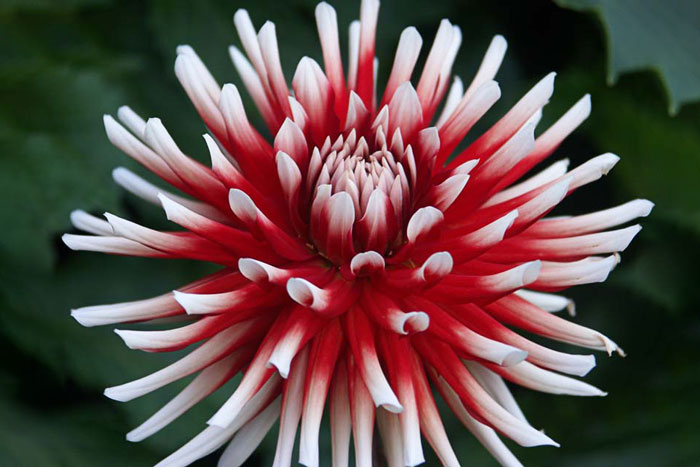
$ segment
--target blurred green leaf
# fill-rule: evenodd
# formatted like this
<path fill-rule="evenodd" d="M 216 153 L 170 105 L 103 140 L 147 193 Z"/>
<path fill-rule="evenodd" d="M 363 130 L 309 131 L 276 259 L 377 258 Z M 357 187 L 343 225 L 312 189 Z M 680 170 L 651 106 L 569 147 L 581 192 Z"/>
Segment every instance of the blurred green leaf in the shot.
<path fill-rule="evenodd" d="M 53 250 L 50 235 L 67 227 L 67 216 L 71 210 L 81 206 L 87 209 L 114 209 L 117 204 L 117 189 L 107 181 L 114 161 L 110 156 L 113 152 L 98 135 L 100 126 L 100 108 L 106 109 L 113 108 L 123 97 L 116 87 L 108 85 L 103 75 L 91 70 L 76 70 L 64 67 L 45 67 L 23 76 L 0 91 L 0 99 L 7 104 L 0 110 L 0 152 L 4 155 L 0 160 L 0 183 L 12 196 L 0 197 L 0 220 L 6 229 L 0 241 L 0 250 L 47 272 L 52 262 Z"/>
<path fill-rule="evenodd" d="M 62 12 L 71 11 L 83 7 L 98 5 L 105 5 L 113 3 L 113 0 L 63 0 L 59 1 L 51 0 L 4 0 L 0 4 L 0 14 L 4 14 L 22 12 Z"/>
<path fill-rule="evenodd" d="M 19 467 L 63 467 L 67 466 L 78 467 L 98 466 L 149 465 L 158 454 L 143 445 L 129 445 L 120 431 L 123 420 L 118 411 L 106 404 L 84 399 L 75 403 L 58 406 L 45 403 L 54 401 L 55 394 L 32 394 L 45 399 L 41 403 L 11 394 L 12 390 L 27 389 L 16 386 L 17 381 L 4 373 L 0 377 L 0 417 L 4 422 L 0 427 L 0 464 Z M 46 386 L 45 381 L 35 381 L 47 392 L 55 389 Z M 115 449 L 116 444 L 120 445 L 121 449 Z"/>
<path fill-rule="evenodd" d="M 669 112 L 675 114 L 683 104 L 697 101 L 700 97 L 700 50 L 697 46 L 700 42 L 700 3 L 694 0 L 675 0 L 671 2 L 660 0 L 555 0 L 560 6 L 577 10 L 595 12 L 603 23 L 607 35 L 608 57 L 608 80 L 610 84 L 615 83 L 621 73 L 649 69 L 656 71 L 666 87 L 669 95 Z"/>

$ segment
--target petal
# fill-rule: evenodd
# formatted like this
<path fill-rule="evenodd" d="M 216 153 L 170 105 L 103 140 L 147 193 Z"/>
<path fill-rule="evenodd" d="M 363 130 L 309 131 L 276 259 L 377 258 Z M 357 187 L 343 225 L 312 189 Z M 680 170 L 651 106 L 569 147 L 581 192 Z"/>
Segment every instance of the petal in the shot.
<path fill-rule="evenodd" d="M 239 324 L 217 334 L 181 359 L 166 367 L 152 374 L 125 384 L 105 389 L 105 396 L 118 401 L 125 402 L 149 393 L 159 388 L 204 368 L 226 356 L 248 343 L 253 336 L 248 333 L 252 330 L 249 324 L 243 325 Z M 239 352 L 248 352 L 244 348 Z"/>
<path fill-rule="evenodd" d="M 349 449 L 350 439 L 352 431 L 347 368 L 344 360 L 342 358 L 338 363 L 334 376 L 330 399 L 330 423 L 332 446 L 332 465 L 335 467 L 348 467 L 349 463 Z"/>
<path fill-rule="evenodd" d="M 339 43 L 337 17 L 336 13 L 334 8 L 325 2 L 321 2 L 316 6 L 315 13 L 316 23 L 322 50 L 326 74 L 333 90 L 335 96 L 336 108 L 336 113 L 339 117 L 344 111 L 345 106 L 344 102 L 347 98 L 344 75 Z"/>
<path fill-rule="evenodd" d="M 282 113 L 288 117 L 292 116 L 288 101 L 289 91 L 283 72 L 280 60 L 276 34 L 276 29 L 274 23 L 267 21 L 260 29 L 257 36 L 258 42 L 272 92 Z"/>
<path fill-rule="evenodd" d="M 278 397 L 275 401 L 270 404 L 251 420 L 244 425 L 234 436 L 220 457 L 218 463 L 219 466 L 238 467 L 244 464 L 245 462 L 260 444 L 265 436 L 270 430 L 280 414 L 281 398 Z"/>
<path fill-rule="evenodd" d="M 300 433 L 299 456 L 299 463 L 311 467 L 317 467 L 319 463 L 319 437 L 320 425 L 326 399 L 336 361 L 340 352 L 342 332 L 338 322 L 334 321 L 327 326 L 321 334 L 314 339 L 309 356 L 309 366 L 307 370 L 306 386 L 302 414 L 302 423 Z"/>
<path fill-rule="evenodd" d="M 356 465 L 361 466 L 367 466 L 372 465 L 373 451 L 373 433 L 375 418 L 375 409 L 370 392 L 368 390 L 362 378 L 361 373 L 353 358 L 351 353 L 348 353 L 349 390 L 350 392 L 350 405 L 352 420 L 352 426 Z"/>
<path fill-rule="evenodd" d="M 204 430 L 179 449 L 157 464 L 157 467 L 184 467 L 201 458 L 215 451 L 229 440 L 236 432 L 250 421 L 262 410 L 266 408 L 279 393 L 280 389 L 280 379 L 274 375 L 255 395 L 239 414 L 235 421 L 225 428 L 210 426 Z"/>
<path fill-rule="evenodd" d="M 245 364 L 246 353 L 234 353 L 206 368 L 176 396 L 144 422 L 126 435 L 127 440 L 134 442 L 142 441 L 159 431 L 206 397 L 215 391 L 238 372 Z"/>
<path fill-rule="evenodd" d="M 512 172 L 507 175 L 500 184 L 501 187 L 507 186 L 554 152 L 564 139 L 570 134 L 590 115 L 591 107 L 590 95 L 586 94 L 569 110 L 547 130 L 538 137 L 535 143 L 535 147 L 529 155 L 514 168 Z"/>
<path fill-rule="evenodd" d="M 366 316 L 362 311 L 355 309 L 345 314 L 345 323 L 348 341 L 358 369 L 367 388 L 376 406 L 385 408 L 394 413 L 398 413 L 403 409 L 387 380 L 380 365 L 374 341 L 374 336 L 371 324 Z"/>
<path fill-rule="evenodd" d="M 559 445 L 547 436 L 511 414 L 492 399 L 488 394 L 477 382 L 456 356 L 449 346 L 433 339 L 428 340 L 419 335 L 420 339 L 413 339 L 418 350 L 458 394 L 461 401 L 475 418 L 483 420 L 521 445 L 527 447 L 543 445 Z"/>
<path fill-rule="evenodd" d="M 418 58 L 423 40 L 415 27 L 408 27 L 402 31 L 396 51 L 392 69 L 389 78 L 385 87 L 384 95 L 380 105 L 380 109 L 392 99 L 397 88 L 403 83 L 409 81 Z"/>
<path fill-rule="evenodd" d="M 238 48 L 234 46 L 230 46 L 228 50 L 231 59 L 248 93 L 252 98 L 266 125 L 271 132 L 274 132 L 280 125 L 278 117 L 268 96 L 266 89 L 266 79 L 264 85 L 253 66 Z"/>
<path fill-rule="evenodd" d="M 273 467 L 287 467 L 291 466 L 294 443 L 298 425 L 300 420 L 303 404 L 304 388 L 308 358 L 308 347 L 305 347 L 293 361 L 289 377 L 284 387 L 278 439 L 273 463 Z"/>
<path fill-rule="evenodd" d="M 497 73 L 504 58 L 507 47 L 507 43 L 504 37 L 500 35 L 495 35 L 492 40 L 472 81 L 464 94 L 464 99 L 466 99 L 484 83 L 493 79 Z"/>
<path fill-rule="evenodd" d="M 373 108 L 374 92 L 374 70 L 375 40 L 379 6 L 379 0 L 362 0 L 360 10 L 359 46 L 358 51 L 357 80 L 353 88 L 357 93 L 368 108 Z"/>
<path fill-rule="evenodd" d="M 406 81 L 398 86 L 388 105 L 390 119 L 387 131 L 388 135 L 393 135 L 396 129 L 400 129 L 402 135 L 407 141 L 411 141 L 416 132 L 423 126 L 423 113 L 419 99 L 417 94 L 410 82 Z"/>
<path fill-rule="evenodd" d="M 485 160 L 517 132 L 528 120 L 534 114 L 547 103 L 553 92 L 555 73 L 550 73 L 541 80 L 527 93 L 495 124 L 453 160 L 458 163 L 465 160 L 478 158 Z"/>
<path fill-rule="evenodd" d="M 500 439 L 494 430 L 476 420 L 466 409 L 459 396 L 442 377 L 435 377 L 439 391 L 453 412 L 464 425 L 481 443 L 502 466 L 507 467 L 522 467 L 522 465 L 507 447 Z"/>

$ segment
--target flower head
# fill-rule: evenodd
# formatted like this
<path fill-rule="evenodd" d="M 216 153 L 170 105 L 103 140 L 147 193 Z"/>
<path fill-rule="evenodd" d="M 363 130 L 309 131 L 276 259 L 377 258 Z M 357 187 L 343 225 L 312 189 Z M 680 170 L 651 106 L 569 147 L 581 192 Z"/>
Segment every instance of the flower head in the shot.
<path fill-rule="evenodd" d="M 211 169 L 184 154 L 158 118 L 145 121 L 126 106 L 103 120 L 111 142 L 181 193 L 167 192 L 123 167 L 113 171 L 115 181 L 127 190 L 163 208 L 168 219 L 184 229 L 160 232 L 108 213 L 105 221 L 78 210 L 71 215 L 75 227 L 94 235 L 64 235 L 64 242 L 73 249 L 158 258 L 185 258 L 220 264 L 221 271 L 153 299 L 76 309 L 72 315 L 84 326 L 151 321 L 180 316 L 185 324 L 165 330 L 115 330 L 129 347 L 156 353 L 194 347 L 187 355 L 156 373 L 106 390 L 107 397 L 126 402 L 197 372 L 197 376 L 171 401 L 126 436 L 134 442 L 151 436 L 240 372 L 243 379 L 201 433 L 158 465 L 186 465 L 226 444 L 221 465 L 241 465 L 279 418 L 279 434 L 274 466 L 290 465 L 299 426 L 299 463 L 319 465 L 318 435 L 325 406 L 329 406 L 334 465 L 347 465 L 351 436 L 358 466 L 372 463 L 375 424 L 389 465 L 416 465 L 424 462 L 421 433 L 444 465 L 458 465 L 432 396 L 435 388 L 460 420 L 503 465 L 520 465 L 495 432 L 526 446 L 557 444 L 526 421 L 505 381 L 547 393 L 594 396 L 605 393 L 568 375 L 583 376 L 596 365 L 593 355 L 572 355 L 544 347 L 516 333 L 513 328 L 590 349 L 622 352 L 610 338 L 552 314 L 574 306 L 569 299 L 551 293 L 575 285 L 604 281 L 640 227 L 613 228 L 649 213 L 653 203 L 640 199 L 603 211 L 572 217 L 544 217 L 567 195 L 607 173 L 619 159 L 606 153 L 570 170 L 564 159 L 521 181 L 521 177 L 550 155 L 590 113 L 590 98 L 586 95 L 548 129 L 534 136 L 541 112 L 553 92 L 554 74 L 546 75 L 485 133 L 463 149 L 457 149 L 471 128 L 501 96 L 494 78 L 506 51 L 506 40 L 496 35 L 470 85 L 449 76 L 461 41 L 460 29 L 443 19 L 421 71 L 414 71 L 423 41 L 412 26 L 402 32 L 391 71 L 383 92 L 377 93 L 375 45 L 379 1 L 363 0 L 359 20 L 350 25 L 348 71 L 342 64 L 335 10 L 325 2 L 317 5 L 316 14 L 324 65 L 302 57 L 291 81 L 291 92 L 280 62 L 275 26 L 268 21 L 256 32 L 246 10 L 239 10 L 233 18 L 244 52 L 232 46 L 229 55 L 274 140 L 268 141 L 250 123 L 235 84 L 220 87 L 191 47 L 179 46 L 174 70 L 209 131 L 203 136 L 211 158 Z"/>

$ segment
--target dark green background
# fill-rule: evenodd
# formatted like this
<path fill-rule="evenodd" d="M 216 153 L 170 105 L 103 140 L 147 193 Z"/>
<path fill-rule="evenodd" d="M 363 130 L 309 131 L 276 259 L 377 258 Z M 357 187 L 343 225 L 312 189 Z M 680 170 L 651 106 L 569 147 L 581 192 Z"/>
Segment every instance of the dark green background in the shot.
<path fill-rule="evenodd" d="M 188 42 L 197 50 L 220 82 L 239 82 L 227 55 L 226 46 L 237 41 L 231 19 L 236 7 L 248 7 L 257 27 L 266 19 L 275 21 L 288 80 L 300 56 L 320 57 L 313 20 L 314 0 L 236 2 L 222 1 L 1 0 L 0 5 L 0 397 L 0 465 L 23 466 L 149 465 L 200 431 L 222 397 L 214 397 L 148 441 L 133 445 L 123 435 L 178 391 L 178 384 L 124 405 L 104 398 L 101 389 L 141 376 L 172 360 L 174 356 L 144 354 L 126 349 L 110 328 L 83 329 L 69 317 L 69 308 L 151 296 L 176 287 L 208 271 L 207 265 L 120 258 L 68 251 L 60 242 L 61 233 L 70 230 L 68 214 L 75 207 L 99 214 L 107 210 L 155 225 L 165 225 L 163 213 L 125 194 L 111 182 L 110 171 L 117 165 L 135 166 L 110 145 L 103 133 L 101 116 L 127 103 L 145 116 L 159 116 L 188 154 L 204 157 L 203 127 L 172 72 L 175 45 Z M 545 1 L 524 2 L 428 1 L 384 1 L 380 15 L 377 50 L 382 76 L 386 76 L 400 31 L 411 23 L 419 28 L 428 46 L 442 16 L 463 27 L 464 41 L 454 70 L 468 82 L 493 34 L 503 33 L 510 47 L 498 79 L 504 95 L 485 123 L 492 122 L 548 71 L 558 71 L 554 96 L 545 112 L 542 129 L 586 92 L 592 93 L 593 115 L 560 149 L 554 158 L 569 157 L 574 164 L 610 150 L 623 158 L 610 175 L 567 200 L 559 213 L 581 213 L 644 196 L 657 202 L 656 209 L 608 282 L 570 291 L 579 306 L 576 322 L 597 328 L 617 341 L 629 353 L 626 359 L 598 355 L 598 366 L 587 379 L 611 393 L 606 398 L 582 399 L 538 394 L 514 388 L 531 422 L 562 443 L 562 448 L 512 448 L 527 465 L 562 466 L 667 466 L 700 464 L 699 386 L 700 380 L 700 324 L 698 279 L 700 219 L 700 106 L 686 103 L 675 117 L 668 116 L 670 101 L 661 80 L 651 71 L 623 75 L 612 88 L 606 84 L 608 58 L 604 26 L 594 14 L 569 10 Z M 613 31 L 626 34 L 628 54 L 646 54 L 655 34 L 675 47 L 661 52 L 662 59 L 688 45 L 688 37 L 667 26 L 663 31 L 615 30 L 626 21 L 610 22 Z M 447 414 L 445 418 L 452 442 L 465 466 L 494 465 L 486 452 Z M 677 84 L 687 101 L 700 80 L 679 78 L 673 68 L 664 79 Z M 346 43 L 345 26 L 359 14 L 355 4 L 335 2 Z M 275 440 L 271 435 L 249 465 L 269 465 Z M 616 19 L 626 19 L 640 3 L 625 2 Z M 700 29 L 697 12 L 679 16 Z M 694 6 L 695 2 L 664 2 L 670 9 Z M 327 434 L 323 432 L 322 456 L 329 456 Z M 429 466 L 438 463 L 425 443 Z M 600 1 L 559 1 L 583 6 Z M 698 54 L 684 65 L 698 67 Z M 212 455 L 198 465 L 216 465 Z"/>

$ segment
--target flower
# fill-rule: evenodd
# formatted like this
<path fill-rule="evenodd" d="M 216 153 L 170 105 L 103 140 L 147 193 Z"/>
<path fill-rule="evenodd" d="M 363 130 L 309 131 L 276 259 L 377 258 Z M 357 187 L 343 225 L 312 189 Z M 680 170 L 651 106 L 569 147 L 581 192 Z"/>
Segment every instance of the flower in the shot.
<path fill-rule="evenodd" d="M 220 87 L 191 47 L 179 46 L 174 71 L 210 132 L 203 136 L 211 157 L 211 169 L 184 155 L 159 119 L 144 120 L 128 107 L 119 108 L 118 120 L 104 116 L 109 141 L 185 195 L 164 191 L 124 167 L 114 170 L 114 180 L 128 191 L 163 208 L 168 219 L 185 230 L 161 232 L 107 213 L 106 221 L 76 210 L 71 217 L 75 227 L 92 235 L 64 234 L 63 241 L 72 249 L 157 258 L 186 258 L 219 264 L 222 270 L 156 298 L 75 309 L 72 316 L 86 326 L 180 318 L 185 324 L 165 330 L 115 330 L 129 348 L 163 353 L 195 346 L 187 355 L 151 375 L 104 391 L 112 399 L 127 402 L 189 375 L 199 373 L 178 395 L 126 436 L 136 442 L 154 434 L 241 372 L 242 380 L 201 433 L 158 465 L 186 465 L 228 443 L 220 464 L 241 466 L 279 417 L 279 433 L 274 466 L 290 465 L 297 430 L 300 425 L 299 462 L 310 467 L 319 465 L 319 431 L 324 408 L 328 402 L 334 466 L 347 465 L 352 436 L 357 465 L 372 465 L 375 420 L 388 464 L 413 466 L 424 462 L 421 432 L 444 465 L 458 465 L 432 395 L 435 388 L 454 413 L 502 465 L 520 465 L 495 432 L 526 446 L 558 444 L 528 423 L 508 389 L 506 381 L 545 393 L 602 396 L 599 389 L 566 375 L 583 376 L 596 365 L 593 355 L 572 355 L 544 347 L 514 332 L 511 327 L 589 349 L 623 353 L 610 338 L 553 314 L 567 308 L 573 315 L 573 302 L 553 292 L 575 285 L 604 281 L 640 226 L 608 230 L 649 213 L 654 204 L 640 199 L 607 210 L 571 217 L 543 217 L 570 193 L 607 173 L 619 160 L 614 154 L 602 154 L 570 171 L 564 159 L 519 182 L 522 177 L 551 154 L 591 112 L 588 94 L 538 137 L 534 130 L 553 90 L 554 73 L 545 76 L 492 127 L 462 150 L 460 144 L 472 127 L 501 96 L 494 78 L 506 51 L 506 40 L 496 35 L 469 87 L 449 77 L 461 40 L 460 29 L 443 19 L 414 88 L 411 80 L 423 40 L 414 27 L 403 30 L 385 91 L 377 95 L 375 41 L 379 1 L 363 0 L 359 20 L 350 24 L 347 80 L 341 59 L 336 13 L 326 2 L 315 9 L 324 67 L 307 57 L 301 58 L 289 88 L 280 63 L 275 25 L 267 21 L 257 33 L 245 9 L 233 17 L 245 53 L 231 46 L 232 62 L 274 140 L 269 142 L 249 122 L 238 88 L 230 83 Z"/>

